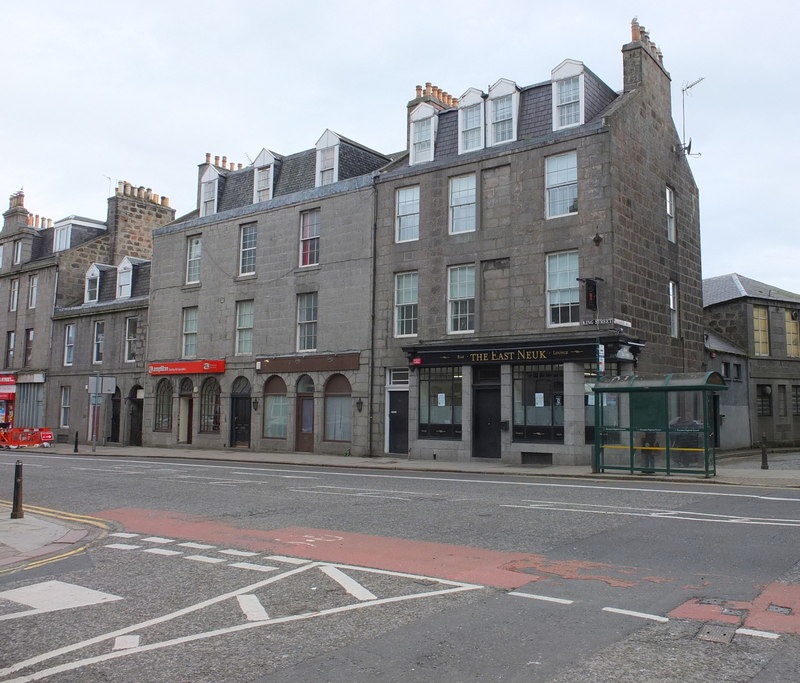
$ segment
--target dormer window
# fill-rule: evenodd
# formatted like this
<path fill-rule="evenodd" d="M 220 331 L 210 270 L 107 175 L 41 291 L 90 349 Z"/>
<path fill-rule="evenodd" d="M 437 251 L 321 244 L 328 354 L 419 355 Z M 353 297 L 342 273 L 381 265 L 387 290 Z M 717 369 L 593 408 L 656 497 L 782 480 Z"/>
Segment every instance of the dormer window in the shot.
<path fill-rule="evenodd" d="M 71 243 L 71 223 L 66 223 L 68 224 L 56 225 L 54 229 L 54 234 L 53 251 L 55 252 L 65 250 L 69 248 Z"/>
<path fill-rule="evenodd" d="M 437 119 L 435 115 L 435 109 L 427 103 L 422 103 L 411 113 L 411 121 L 410 140 L 411 144 L 410 155 L 410 164 L 414 164 L 432 161 L 434 156 L 434 149 Z"/>
<path fill-rule="evenodd" d="M 200 216 L 207 216 L 216 213 L 217 209 L 218 179 L 220 174 L 212 167 L 208 167 L 201 177 L 200 198 Z"/>
<path fill-rule="evenodd" d="M 15 240 L 13 243 L 13 257 L 12 264 L 15 265 L 22 263 L 22 240 Z"/>
<path fill-rule="evenodd" d="M 100 273 L 98 268 L 93 265 L 87 272 L 85 282 L 85 303 L 95 302 L 98 301 L 99 293 L 99 287 Z"/>
<path fill-rule="evenodd" d="M 488 102 L 489 112 L 488 146 L 492 146 L 513 141 L 517 139 L 517 115 L 519 103 L 519 92 L 514 82 L 505 79 L 501 79 L 490 88 Z"/>
<path fill-rule="evenodd" d="M 257 203 L 270 200 L 273 196 L 274 172 L 274 165 L 276 160 L 272 153 L 263 148 L 252 164 L 255 168 L 254 177 L 254 183 L 253 202 Z"/>
<path fill-rule="evenodd" d="M 334 183 L 338 181 L 338 166 L 339 146 L 340 140 L 338 135 L 327 129 L 316 144 L 316 186 L 318 187 Z"/>
<path fill-rule="evenodd" d="M 482 91 L 471 88 L 459 100 L 459 111 L 458 115 L 459 125 L 459 154 L 484 148 L 484 100 Z"/>
<path fill-rule="evenodd" d="M 117 299 L 130 297 L 132 289 L 132 266 L 126 257 L 122 262 L 118 268 L 117 273 L 117 282 L 116 297 Z"/>
<path fill-rule="evenodd" d="M 553 131 L 584 124 L 584 104 L 583 91 L 584 77 L 583 73 L 584 67 L 583 63 L 572 60 L 565 60 L 551 73 L 552 83 L 552 103 Z"/>

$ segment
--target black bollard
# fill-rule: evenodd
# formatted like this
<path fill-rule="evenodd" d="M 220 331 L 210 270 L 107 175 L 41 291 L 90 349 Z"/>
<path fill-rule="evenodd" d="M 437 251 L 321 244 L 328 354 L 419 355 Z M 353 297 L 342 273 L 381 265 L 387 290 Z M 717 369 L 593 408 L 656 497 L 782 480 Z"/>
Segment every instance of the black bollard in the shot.
<path fill-rule="evenodd" d="M 761 465 L 761 469 L 765 470 L 769 469 L 767 454 L 767 442 L 766 435 L 762 433 L 761 450 L 762 460 Z"/>
<path fill-rule="evenodd" d="M 78 453 L 78 431 L 76 431 L 75 434 L 74 444 L 73 453 Z"/>
<path fill-rule="evenodd" d="M 23 475 L 22 468 L 22 461 L 18 460 L 17 459 L 15 469 L 15 476 L 13 498 L 13 503 L 11 515 L 11 519 L 20 519 L 24 517 L 24 512 L 22 506 Z"/>

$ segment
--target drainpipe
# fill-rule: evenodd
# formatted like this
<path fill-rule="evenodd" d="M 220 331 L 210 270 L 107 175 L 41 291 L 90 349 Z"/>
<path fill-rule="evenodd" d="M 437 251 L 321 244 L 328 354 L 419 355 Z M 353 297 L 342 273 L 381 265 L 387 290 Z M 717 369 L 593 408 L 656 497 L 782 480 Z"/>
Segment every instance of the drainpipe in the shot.
<path fill-rule="evenodd" d="M 375 357 L 375 333 L 376 279 L 377 267 L 376 263 L 377 223 L 378 210 L 377 201 L 377 182 L 379 177 L 376 173 L 372 179 L 372 189 L 373 221 L 371 239 L 371 258 L 372 262 L 371 285 L 370 341 L 370 361 L 368 371 L 368 456 L 373 457 L 373 418 L 374 414 L 373 399 L 374 393 L 373 389 Z"/>

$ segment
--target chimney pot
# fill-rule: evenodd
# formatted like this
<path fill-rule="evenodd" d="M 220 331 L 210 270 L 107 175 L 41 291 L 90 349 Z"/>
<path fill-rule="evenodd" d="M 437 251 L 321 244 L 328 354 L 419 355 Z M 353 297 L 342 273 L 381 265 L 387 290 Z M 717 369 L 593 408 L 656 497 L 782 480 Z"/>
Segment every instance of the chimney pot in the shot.
<path fill-rule="evenodd" d="M 206 163 L 210 163 L 211 161 L 211 154 L 209 153 L 205 153 Z"/>
<path fill-rule="evenodd" d="M 426 81 L 424 91 L 424 95 L 430 95 L 431 93 L 431 83 Z"/>
<path fill-rule="evenodd" d="M 637 17 L 634 17 L 631 23 L 631 38 L 632 42 L 639 42 L 641 39 L 640 30 L 640 26 Z"/>
<path fill-rule="evenodd" d="M 416 97 L 418 98 L 422 96 L 422 86 L 418 85 L 416 87 Z"/>
<path fill-rule="evenodd" d="M 218 155 L 215 155 L 214 158 L 214 164 L 215 166 L 219 166 L 220 158 Z"/>
<path fill-rule="evenodd" d="M 227 167 L 227 156 L 222 156 L 222 166 L 223 168 Z"/>
<path fill-rule="evenodd" d="M 165 207 L 169 207 L 169 198 L 165 196 L 162 196 L 161 199 L 161 205 Z"/>
<path fill-rule="evenodd" d="M 157 204 L 159 203 L 160 199 L 159 195 L 155 193 L 154 193 L 152 197 L 152 201 Z"/>
<path fill-rule="evenodd" d="M 238 167 L 237 170 L 241 170 L 243 167 L 242 163 L 238 163 Z"/>

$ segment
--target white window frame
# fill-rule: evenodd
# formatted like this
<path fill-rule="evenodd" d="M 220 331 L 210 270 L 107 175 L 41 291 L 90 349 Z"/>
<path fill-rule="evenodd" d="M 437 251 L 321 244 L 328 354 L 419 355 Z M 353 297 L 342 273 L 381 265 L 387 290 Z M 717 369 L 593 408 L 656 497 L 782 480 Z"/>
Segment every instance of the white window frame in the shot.
<path fill-rule="evenodd" d="M 449 178 L 449 210 L 448 221 L 449 235 L 458 234 L 468 232 L 474 232 L 477 228 L 477 179 L 476 174 L 472 173 Z"/>
<path fill-rule="evenodd" d="M 74 357 L 75 335 L 76 326 L 73 322 L 65 325 L 64 330 L 63 361 L 63 366 L 72 366 L 74 362 Z"/>
<path fill-rule="evenodd" d="M 458 153 L 461 154 L 483 148 L 485 144 L 485 107 L 483 93 L 477 89 L 471 88 L 459 99 L 458 122 Z M 466 128 L 468 124 L 475 123 L 471 118 L 471 114 L 477 114 L 477 125 Z M 477 140 L 472 144 L 468 145 L 466 141 L 470 140 L 475 136 L 467 134 L 477 132 Z"/>
<path fill-rule="evenodd" d="M 117 299 L 130 298 L 132 291 L 132 266 L 128 264 L 120 266 L 117 271 L 117 286 L 116 297 Z"/>
<path fill-rule="evenodd" d="M 317 336 L 318 308 L 318 292 L 308 292 L 298 295 L 297 314 L 297 352 L 307 352 L 316 351 L 318 341 Z"/>
<path fill-rule="evenodd" d="M 517 140 L 518 126 L 519 91 L 515 83 L 507 79 L 500 79 L 490 88 L 487 101 L 486 125 L 487 131 L 487 147 L 510 143 Z M 509 114 L 508 118 L 497 119 L 497 105 L 508 98 L 509 108 Z M 498 125 L 506 121 L 510 121 L 510 137 L 501 139 L 497 138 Z"/>
<path fill-rule="evenodd" d="M 200 185 L 200 216 L 203 217 L 215 214 L 217 210 L 219 172 L 214 167 L 208 167 L 202 175 Z"/>
<path fill-rule="evenodd" d="M 186 275 L 185 284 L 195 284 L 200 282 L 202 249 L 202 239 L 200 235 L 196 235 L 187 238 L 186 267 Z"/>
<path fill-rule="evenodd" d="M 71 386 L 67 385 L 62 385 L 60 395 L 59 426 L 63 428 L 69 427 L 70 423 L 71 390 Z"/>
<path fill-rule="evenodd" d="M 551 72 L 552 90 L 552 130 L 556 131 L 575 127 L 581 125 L 585 122 L 585 67 L 583 63 L 575 60 L 566 59 Z M 562 123 L 562 112 L 569 108 L 572 112 L 577 101 L 578 116 L 576 121 L 569 118 L 566 123 Z M 577 79 L 577 89 L 571 86 L 575 82 L 571 79 Z M 577 98 L 567 97 L 577 91 Z M 561 90 L 569 86 L 569 91 Z"/>
<path fill-rule="evenodd" d="M 395 227 L 395 243 L 414 241 L 419 240 L 420 210 L 420 187 L 418 186 L 406 187 L 397 189 L 396 194 Z"/>
<path fill-rule="evenodd" d="M 580 324 L 580 287 L 577 279 L 579 275 L 579 259 L 577 250 L 566 251 L 548 254 L 546 262 L 547 282 L 546 302 L 547 318 L 547 328 L 559 327 L 576 326 Z M 565 309 L 569 310 L 568 320 L 563 321 L 561 313 Z M 558 321 L 553 321 L 553 312 L 556 308 L 559 312 Z"/>
<path fill-rule="evenodd" d="M 12 265 L 19 265 L 22 261 L 22 240 L 18 239 L 13 242 L 13 256 Z"/>
<path fill-rule="evenodd" d="M 86 273 L 85 281 L 84 302 L 86 303 L 97 302 L 99 297 L 100 281 L 100 271 L 94 264 Z"/>
<path fill-rule="evenodd" d="M 38 292 L 38 286 L 39 278 L 38 274 L 33 274 L 29 276 L 28 287 L 28 298 L 27 307 L 30 309 L 35 309 L 37 304 Z"/>
<path fill-rule="evenodd" d="M 9 311 L 18 311 L 20 281 L 18 277 L 10 280 L 9 303 Z"/>
<path fill-rule="evenodd" d="M 239 237 L 239 276 L 254 275 L 256 271 L 257 239 L 257 223 L 252 223 L 240 226 Z"/>
<path fill-rule="evenodd" d="M 199 318 L 199 308 L 196 306 L 182 308 L 182 335 L 181 358 L 192 358 L 197 357 Z"/>
<path fill-rule="evenodd" d="M 418 334 L 419 275 L 418 270 L 395 274 L 395 314 L 394 337 L 412 337 Z M 411 331 L 406 331 L 410 325 Z"/>
<path fill-rule="evenodd" d="M 679 317 L 679 291 L 678 284 L 674 281 L 670 280 L 668 286 L 668 299 L 669 321 L 669 329 L 671 338 L 677 338 L 680 336 Z"/>
<path fill-rule="evenodd" d="M 754 356 L 765 357 L 770 356 L 769 319 L 769 310 L 768 306 L 756 306 L 753 306 L 753 325 L 754 347 Z M 757 325 L 757 321 L 762 321 L 764 325 Z"/>
<path fill-rule="evenodd" d="M 104 335 L 105 337 L 104 320 L 94 321 L 93 328 L 92 357 L 92 364 L 102 364 L 104 356 Z"/>
<path fill-rule="evenodd" d="M 448 267 L 448 279 L 447 294 L 448 298 L 447 313 L 447 334 L 470 334 L 476 331 L 476 291 L 475 264 L 464 264 Z"/>
<path fill-rule="evenodd" d="M 545 160 L 545 189 L 546 219 L 578 214 L 578 186 L 577 163 L 577 151 L 573 151 L 548 157 Z M 559 195 L 569 188 L 575 189 L 568 192 L 567 198 L 571 200 L 566 212 L 555 213 L 554 205 L 565 203 Z"/>
<path fill-rule="evenodd" d="M 299 266 L 302 267 L 311 267 L 318 266 L 320 262 L 321 213 L 319 208 L 300 212 Z M 308 262 L 304 262 L 304 258 L 306 254 L 306 247 L 308 247 Z"/>
<path fill-rule="evenodd" d="M 272 197 L 272 165 L 256 167 L 254 181 L 254 203 L 256 203 L 270 200 Z"/>
<path fill-rule="evenodd" d="M 675 193 L 673 188 L 668 185 L 665 188 L 665 207 L 666 217 L 667 237 L 670 242 L 676 242 L 676 222 L 675 199 Z"/>
<path fill-rule="evenodd" d="M 422 103 L 413 110 L 410 116 L 409 147 L 409 164 L 413 165 L 433 161 L 438 119 L 435 108 L 427 103 Z"/>
<path fill-rule="evenodd" d="M 53 251 L 56 252 L 68 249 L 71 243 L 71 229 L 72 225 L 69 223 L 59 225 L 54 226 L 53 244 Z"/>
<path fill-rule="evenodd" d="M 138 326 L 138 317 L 133 316 L 125 318 L 125 341 L 124 362 L 135 362 L 136 358 L 135 353 L 135 345 L 137 340 Z"/>
<path fill-rule="evenodd" d="M 315 186 L 318 187 L 335 183 L 339 180 L 339 169 L 340 139 L 338 135 L 327 128 L 316 144 L 315 181 Z"/>
<path fill-rule="evenodd" d="M 15 330 L 9 330 L 6 334 L 6 343 L 4 368 L 11 368 L 14 364 L 16 338 L 16 334 Z"/>
<path fill-rule="evenodd" d="M 235 355 L 247 355 L 253 353 L 254 319 L 254 300 L 236 301 L 236 320 Z"/>

